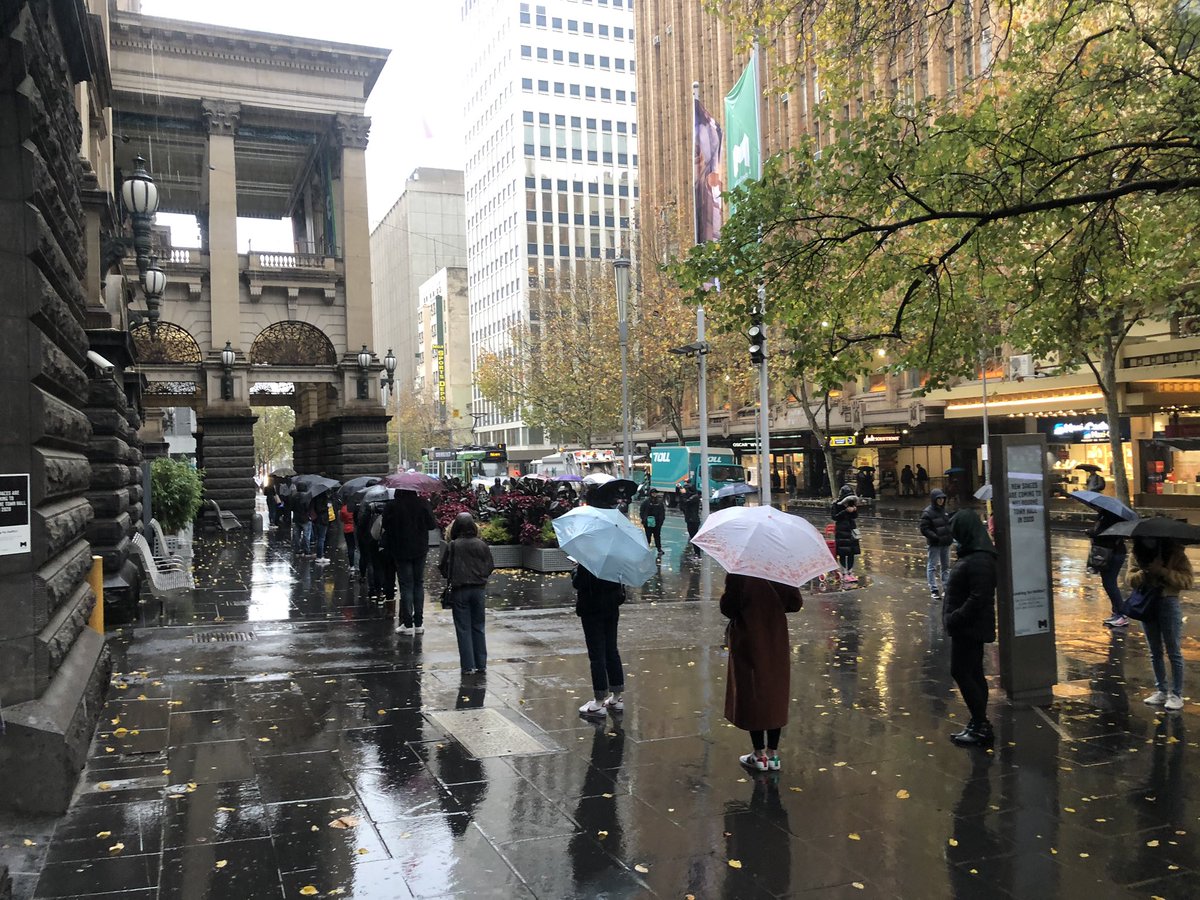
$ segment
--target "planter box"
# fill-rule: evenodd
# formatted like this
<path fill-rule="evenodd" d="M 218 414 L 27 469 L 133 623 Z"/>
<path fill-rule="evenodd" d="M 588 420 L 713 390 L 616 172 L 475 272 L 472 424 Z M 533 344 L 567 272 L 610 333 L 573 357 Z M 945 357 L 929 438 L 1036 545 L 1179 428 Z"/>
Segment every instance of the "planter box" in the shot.
<path fill-rule="evenodd" d="M 540 548 L 521 546 L 521 562 L 523 567 L 540 572 L 565 572 L 573 569 L 574 565 L 565 552 L 559 548 Z"/>
<path fill-rule="evenodd" d="M 520 568 L 522 564 L 522 547 L 518 544 L 507 544 L 503 545 L 489 545 L 495 566 L 499 568 Z"/>

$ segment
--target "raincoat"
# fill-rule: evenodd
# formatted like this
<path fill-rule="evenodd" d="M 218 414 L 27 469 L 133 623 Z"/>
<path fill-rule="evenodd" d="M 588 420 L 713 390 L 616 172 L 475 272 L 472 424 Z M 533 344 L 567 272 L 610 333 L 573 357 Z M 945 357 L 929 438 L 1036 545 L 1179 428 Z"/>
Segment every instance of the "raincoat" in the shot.
<path fill-rule="evenodd" d="M 721 613 L 730 620 L 727 632 L 729 651 L 725 709 L 725 718 L 738 728 L 753 731 L 781 728 L 787 724 L 790 695 L 790 659 L 788 626 L 784 613 L 798 611 L 803 604 L 798 588 L 750 576 L 727 574 L 720 604 Z"/>

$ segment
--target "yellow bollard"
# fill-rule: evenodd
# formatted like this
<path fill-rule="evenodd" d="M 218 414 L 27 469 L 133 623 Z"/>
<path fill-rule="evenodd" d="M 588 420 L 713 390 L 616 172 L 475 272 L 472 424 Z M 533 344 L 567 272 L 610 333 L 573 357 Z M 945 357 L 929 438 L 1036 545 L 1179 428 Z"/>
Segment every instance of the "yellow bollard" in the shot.
<path fill-rule="evenodd" d="M 88 581 L 96 597 L 96 601 L 88 622 L 89 627 L 101 634 L 104 635 L 103 562 L 102 557 L 93 555 L 91 569 L 89 574 Z"/>

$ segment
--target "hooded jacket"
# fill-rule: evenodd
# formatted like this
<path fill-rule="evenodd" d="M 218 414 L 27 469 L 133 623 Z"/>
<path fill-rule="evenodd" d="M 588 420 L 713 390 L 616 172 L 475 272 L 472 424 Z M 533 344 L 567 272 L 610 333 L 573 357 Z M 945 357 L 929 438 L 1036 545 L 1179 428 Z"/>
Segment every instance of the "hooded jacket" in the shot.
<path fill-rule="evenodd" d="M 855 535 L 857 528 L 857 505 L 847 502 L 858 499 L 851 494 L 833 505 L 832 515 L 835 525 L 835 540 L 836 552 L 838 556 L 851 556 L 861 554 L 861 545 L 859 540 Z"/>
<path fill-rule="evenodd" d="M 438 526 L 429 502 L 414 492 L 397 490 L 394 499 L 388 502 L 383 511 L 383 546 L 393 559 L 406 561 L 423 559 L 429 552 L 429 531 Z"/>
<path fill-rule="evenodd" d="M 949 636 L 987 643 L 995 642 L 996 636 L 995 594 L 997 582 L 997 555 L 986 528 L 973 509 L 962 509 L 950 519 L 951 534 L 958 547 L 958 559 L 950 572 L 945 590 L 943 608 L 943 623 Z"/>
<path fill-rule="evenodd" d="M 941 489 L 934 489 L 930 495 L 931 502 L 923 511 L 920 520 L 920 530 L 930 547 L 936 547 L 949 546 L 954 540 L 951 534 L 950 517 L 946 510 L 945 503 L 938 504 L 939 499 L 944 501 L 947 496 Z"/>

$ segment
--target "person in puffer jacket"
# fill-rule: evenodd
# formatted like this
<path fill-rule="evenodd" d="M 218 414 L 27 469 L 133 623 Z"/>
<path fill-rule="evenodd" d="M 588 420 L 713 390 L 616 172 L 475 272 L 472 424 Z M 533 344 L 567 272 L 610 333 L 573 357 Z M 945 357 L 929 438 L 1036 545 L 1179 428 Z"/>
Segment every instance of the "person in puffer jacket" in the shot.
<path fill-rule="evenodd" d="M 947 496 L 941 489 L 934 489 L 930 495 L 930 503 L 923 511 L 920 519 L 919 528 L 927 543 L 927 580 L 932 598 L 940 596 L 945 587 L 950 568 L 950 547 L 953 542 L 950 526 L 950 517 L 946 510 Z"/>
<path fill-rule="evenodd" d="M 950 521 L 950 530 L 957 547 L 958 558 L 948 577 L 943 603 L 943 623 L 951 642 L 951 672 L 972 717 L 965 729 L 951 736 L 951 741 L 963 747 L 989 743 L 993 738 L 993 730 L 987 716 L 988 687 L 983 668 L 984 645 L 996 640 L 995 596 L 998 568 L 997 554 L 984 524 L 973 509 L 959 510 Z"/>

